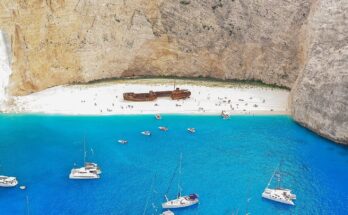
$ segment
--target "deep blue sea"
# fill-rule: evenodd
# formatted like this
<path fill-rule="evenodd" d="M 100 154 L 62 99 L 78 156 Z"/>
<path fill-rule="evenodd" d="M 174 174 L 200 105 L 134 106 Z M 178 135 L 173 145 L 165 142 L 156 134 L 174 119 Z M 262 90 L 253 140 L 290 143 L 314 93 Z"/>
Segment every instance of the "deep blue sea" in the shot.
<path fill-rule="evenodd" d="M 132 116 L 106 116 L 90 117 L 78 116 L 0 115 L 0 174 L 17 176 L 20 184 L 28 187 L 25 191 L 17 188 L 0 188 L 0 215 L 32 214 L 85 215 L 118 214 L 123 215 L 160 214 L 161 210 L 160 206 L 167 189 L 169 197 L 175 198 L 177 190 L 177 174 L 174 174 L 182 152 L 182 173 L 181 177 L 183 194 L 198 193 L 200 197 L 200 204 L 192 208 L 173 211 L 179 215 L 224 215 L 252 213 L 257 214 L 348 214 L 348 147 L 343 147 L 323 138 L 296 124 L 289 116 L 234 116 L 228 120 L 223 120 L 216 116 L 196 116 L 164 115 L 162 120 L 156 120 L 152 115 Z M 282 185 L 292 189 L 297 196 L 296 206 L 288 206 L 262 199 L 261 194 L 274 171 L 279 165 L 283 174 Z M 83 137 L 86 136 L 87 160 L 97 162 L 101 167 L 103 172 L 100 180 L 69 180 L 68 175 L 75 162 L 78 166 L 83 164 Z M 148 137 L 139 134 L 144 130 L 151 130 L 153 135 Z M 126 145 L 117 144 L 117 139 L 126 139 L 130 142 Z M 196 134 L 190 134 L 185 130 L 189 127 L 196 127 Z M 169 126 L 169 132 L 160 132 L 158 126 Z"/>

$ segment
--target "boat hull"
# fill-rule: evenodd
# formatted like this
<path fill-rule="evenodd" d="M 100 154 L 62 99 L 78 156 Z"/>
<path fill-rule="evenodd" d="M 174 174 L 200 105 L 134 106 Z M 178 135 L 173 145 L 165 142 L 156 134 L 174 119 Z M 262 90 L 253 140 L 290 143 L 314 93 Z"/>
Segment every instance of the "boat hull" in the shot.
<path fill-rule="evenodd" d="M 12 184 L 4 184 L 0 183 L 0 187 L 14 187 L 18 185 L 18 182 L 16 182 Z"/>
<path fill-rule="evenodd" d="M 71 174 L 69 175 L 69 179 L 76 179 L 80 180 L 78 179 L 87 180 L 94 179 L 98 179 L 101 177 L 99 175 L 93 176 L 75 176 Z"/>
<path fill-rule="evenodd" d="M 188 196 L 184 196 L 177 199 L 168 201 L 162 204 L 162 208 L 165 209 L 185 208 L 188 207 L 195 205 L 199 203 L 199 200 L 197 199 L 191 200 L 190 201 Z"/>
<path fill-rule="evenodd" d="M 293 201 L 291 200 L 287 200 L 283 198 L 279 198 L 279 197 L 277 198 L 271 195 L 267 194 L 264 192 L 263 194 L 262 192 L 262 197 L 269 200 L 285 204 L 290 205 L 295 205 Z"/>
<path fill-rule="evenodd" d="M 0 175 L 1 180 L 0 178 L 0 187 L 14 187 L 18 185 L 18 182 L 16 178 L 15 177 L 1 176 Z"/>

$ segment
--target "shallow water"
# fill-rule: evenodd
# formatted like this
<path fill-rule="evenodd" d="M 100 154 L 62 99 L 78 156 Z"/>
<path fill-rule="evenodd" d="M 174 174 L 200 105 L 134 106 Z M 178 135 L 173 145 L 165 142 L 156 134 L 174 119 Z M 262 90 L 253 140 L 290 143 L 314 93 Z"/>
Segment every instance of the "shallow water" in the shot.
<path fill-rule="evenodd" d="M 177 210 L 175 214 L 196 214 L 217 215 L 237 213 L 244 214 L 247 210 L 252 214 L 348 214 L 348 148 L 340 146 L 322 138 L 294 123 L 289 116 L 236 116 L 227 121 L 215 116 L 186 116 L 164 115 L 162 120 L 158 121 L 152 116 L 117 116 L 91 117 L 12 115 L 0 115 L 0 174 L 17 176 L 21 185 L 26 185 L 27 189 L 23 191 L 18 188 L 0 189 L 0 214 L 27 214 L 27 210 L 32 214 L 119 214 L 134 215 L 143 214 L 147 199 L 149 199 L 145 214 L 159 214 L 164 193 L 169 189 L 168 197 L 176 197 L 178 178 L 176 174 L 172 183 L 170 182 L 179 160 L 180 152 L 183 156 L 181 181 L 184 195 L 194 192 L 200 194 L 200 204 L 192 208 Z M 296 206 L 288 206 L 262 199 L 260 196 L 274 170 L 279 164 L 283 174 L 282 185 L 292 189 L 297 196 Z M 80 166 L 83 162 L 83 136 L 86 136 L 88 152 L 88 160 L 97 162 L 103 170 L 101 180 L 79 181 L 69 180 L 68 175 L 75 162 Z M 142 136 L 139 132 L 148 129 L 154 131 L 151 137 Z M 197 131 L 193 136 L 186 131 L 186 127 L 195 127 Z M 169 132 L 158 131 L 157 126 L 169 126 Z M 130 142 L 126 145 L 118 144 L 116 139 L 126 139 Z M 152 180 L 155 184 L 151 190 Z M 28 196 L 29 204 L 25 203 Z"/>

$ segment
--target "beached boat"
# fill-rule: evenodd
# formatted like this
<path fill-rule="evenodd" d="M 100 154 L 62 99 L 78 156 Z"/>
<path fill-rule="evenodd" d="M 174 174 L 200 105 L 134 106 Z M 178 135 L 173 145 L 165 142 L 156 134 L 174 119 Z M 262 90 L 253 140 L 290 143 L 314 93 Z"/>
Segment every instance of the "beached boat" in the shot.
<path fill-rule="evenodd" d="M 196 132 L 195 128 L 188 128 L 187 130 L 189 131 L 187 132 L 194 133 Z"/>
<path fill-rule="evenodd" d="M 123 144 L 127 144 L 129 142 L 126 140 L 118 140 L 118 143 Z"/>
<path fill-rule="evenodd" d="M 295 205 L 293 201 L 294 200 L 296 200 L 296 195 L 291 193 L 291 190 L 289 189 L 285 189 L 280 187 L 280 174 L 275 172 L 274 172 L 267 186 L 262 194 L 262 197 L 270 200 L 285 204 L 291 205 Z M 269 188 L 274 176 L 276 176 L 277 177 L 278 185 L 276 188 Z"/>
<path fill-rule="evenodd" d="M 153 101 L 157 99 L 159 97 L 169 97 L 173 100 L 185 99 L 189 97 L 191 94 L 191 92 L 187 90 L 176 88 L 175 90 L 171 91 L 149 91 L 149 93 L 140 93 L 128 92 L 123 94 L 123 96 L 124 100 L 131 101 Z"/>
<path fill-rule="evenodd" d="M 164 131 L 168 131 L 169 129 L 168 128 L 163 126 L 159 126 L 159 128 L 158 126 L 159 130 Z"/>
<path fill-rule="evenodd" d="M 164 196 L 166 200 L 163 204 L 162 202 L 162 208 L 165 209 L 169 209 L 182 208 L 189 207 L 195 205 L 199 203 L 199 198 L 197 194 L 192 194 L 184 196 L 181 195 L 182 189 L 180 184 L 181 184 L 180 178 L 181 180 L 182 158 L 182 154 L 180 154 L 179 171 L 178 169 L 179 174 L 178 179 L 178 194 L 176 199 L 170 200 L 168 199 L 167 195 L 164 195 Z"/>
<path fill-rule="evenodd" d="M 18 182 L 16 178 L 16 177 L 5 176 L 1 175 L 0 178 L 0 187 L 13 187 L 17 185 L 18 183 Z"/>
<path fill-rule="evenodd" d="M 148 131 L 144 131 L 140 133 L 145 136 L 150 136 L 151 134 L 151 132 L 147 130 Z"/>

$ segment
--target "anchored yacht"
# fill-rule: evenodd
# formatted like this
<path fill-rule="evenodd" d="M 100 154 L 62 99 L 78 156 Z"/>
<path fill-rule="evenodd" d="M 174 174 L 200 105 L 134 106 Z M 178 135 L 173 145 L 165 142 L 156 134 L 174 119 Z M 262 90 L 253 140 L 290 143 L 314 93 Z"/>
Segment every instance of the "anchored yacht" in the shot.
<path fill-rule="evenodd" d="M 69 176 L 70 179 L 99 179 L 100 177 L 97 173 L 96 171 L 90 170 L 86 170 L 85 166 L 80 168 L 73 168 Z"/>
<path fill-rule="evenodd" d="M 84 166 L 79 168 L 73 168 L 70 173 L 69 176 L 70 179 L 98 179 L 100 178 L 101 170 L 99 166 L 95 163 L 90 162 L 86 162 L 86 149 L 85 138 L 84 140 Z"/>
<path fill-rule="evenodd" d="M 166 202 L 162 203 L 162 208 L 164 209 L 168 209 L 183 208 L 195 205 L 199 203 L 199 198 L 197 194 L 192 194 L 184 196 L 181 195 L 181 193 L 182 189 L 180 185 L 181 179 L 181 175 L 182 157 L 182 153 L 180 156 L 179 168 L 178 173 L 179 171 L 178 180 L 178 194 L 176 199 L 170 200 L 168 199 L 167 195 L 164 195 Z M 173 179 L 175 175 L 175 173 L 174 172 Z M 168 192 L 170 187 L 169 185 Z"/>
<path fill-rule="evenodd" d="M 0 187 L 13 187 L 17 185 L 18 183 L 17 179 L 15 178 L 17 177 L 1 176 L 0 177 Z"/>
<path fill-rule="evenodd" d="M 187 196 L 180 196 L 180 193 L 177 199 L 172 200 L 168 200 L 167 198 L 167 202 L 165 202 L 162 204 L 162 208 L 167 209 L 182 208 L 191 206 L 199 203 L 198 195 L 196 194 L 191 194 Z"/>
<path fill-rule="evenodd" d="M 293 201 L 291 200 L 296 200 L 296 195 L 291 193 L 291 190 L 287 189 L 279 188 L 272 189 L 268 188 L 265 188 L 264 192 L 262 193 L 262 197 L 267 199 L 282 203 L 290 205 L 295 205 Z"/>
<path fill-rule="evenodd" d="M 267 186 L 262 194 L 262 197 L 267 199 L 285 204 L 291 205 L 295 205 L 293 201 L 294 200 L 296 200 L 296 195 L 291 193 L 291 190 L 289 189 L 285 189 L 280 187 L 280 175 L 279 173 L 277 174 L 274 173 L 271 178 Z M 278 183 L 278 186 L 275 188 L 269 188 L 270 185 L 274 176 L 275 175 L 276 175 Z"/>

